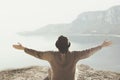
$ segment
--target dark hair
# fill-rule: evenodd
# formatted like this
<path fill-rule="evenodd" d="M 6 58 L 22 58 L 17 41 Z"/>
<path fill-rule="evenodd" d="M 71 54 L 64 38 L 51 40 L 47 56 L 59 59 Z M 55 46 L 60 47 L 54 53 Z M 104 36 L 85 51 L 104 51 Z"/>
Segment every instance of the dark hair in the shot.
<path fill-rule="evenodd" d="M 56 44 L 55 44 L 58 49 L 62 54 L 63 52 L 63 54 L 68 52 L 68 49 L 70 46 L 71 45 L 70 42 L 69 43 L 67 37 L 61 36 L 60 36 L 56 42 Z"/>

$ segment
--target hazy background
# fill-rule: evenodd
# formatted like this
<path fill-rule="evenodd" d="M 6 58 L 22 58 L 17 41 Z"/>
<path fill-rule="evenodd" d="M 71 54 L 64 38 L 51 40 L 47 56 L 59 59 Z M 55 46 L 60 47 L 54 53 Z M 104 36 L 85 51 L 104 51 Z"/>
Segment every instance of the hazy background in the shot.
<path fill-rule="evenodd" d="M 72 44 L 70 50 L 80 50 L 93 47 L 100 44 L 103 41 L 107 39 L 107 40 L 111 40 L 115 43 L 110 47 L 102 50 L 97 53 L 91 57 L 85 60 L 79 62 L 82 63 L 87 64 L 94 67 L 98 69 L 102 69 L 116 71 L 120 71 L 120 62 L 119 55 L 120 57 L 119 50 L 120 46 L 119 45 L 120 37 L 119 39 L 120 31 L 119 33 L 120 27 L 119 28 L 120 21 L 120 17 L 118 17 L 120 9 L 119 6 L 115 7 L 112 6 L 120 5 L 120 1 L 118 0 L 98 0 L 100 1 L 92 0 L 43 0 L 23 0 L 19 1 L 13 0 L 3 0 L 5 1 L 0 1 L 0 35 L 1 37 L 0 42 L 1 46 L 0 53 L 0 70 L 12 68 L 16 68 L 28 66 L 33 65 L 49 65 L 46 61 L 40 60 L 30 56 L 26 54 L 22 51 L 19 51 L 12 48 L 12 44 L 19 42 L 26 46 L 26 47 L 33 48 L 33 49 L 45 51 L 46 50 L 57 50 L 54 45 L 55 42 L 57 38 L 60 34 L 67 36 L 70 40 Z M 110 11 L 108 18 L 104 18 L 108 12 L 106 11 Z M 100 23 L 97 23 L 96 19 L 97 21 L 98 19 Z M 98 26 L 98 25 L 102 24 L 102 27 Z M 84 22 L 87 22 L 84 24 L 80 24 Z M 96 23 L 96 25 L 93 25 L 93 23 Z M 88 28 L 88 25 L 92 26 Z M 60 26 L 57 29 L 56 26 Z M 111 14 L 112 12 L 112 17 L 111 17 L 110 13 Z M 102 21 L 100 20 L 104 21 L 106 22 L 100 22 Z M 88 24 L 89 21 L 91 24 Z M 114 12 L 117 14 L 113 14 Z M 116 17 L 113 15 L 117 15 Z M 80 25 L 79 27 L 76 25 Z M 81 31 L 79 34 L 79 30 Z M 56 33 L 56 35 L 52 34 Z M 46 34 L 44 33 L 49 32 Z M 98 11 L 97 13 L 95 12 Z M 90 13 L 93 12 L 92 14 Z M 117 27 L 112 27 L 115 26 Z"/>

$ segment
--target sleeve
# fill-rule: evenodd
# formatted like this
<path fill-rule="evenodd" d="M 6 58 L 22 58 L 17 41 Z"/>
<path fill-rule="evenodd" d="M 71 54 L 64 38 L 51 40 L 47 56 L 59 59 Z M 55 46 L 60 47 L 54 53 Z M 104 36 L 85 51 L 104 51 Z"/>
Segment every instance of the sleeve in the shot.
<path fill-rule="evenodd" d="M 50 58 L 50 52 L 46 52 L 38 51 L 31 49 L 25 48 L 24 51 L 25 52 L 30 55 L 40 59 L 47 60 L 51 59 Z"/>
<path fill-rule="evenodd" d="M 75 51 L 73 52 L 75 56 L 75 58 L 77 61 L 83 59 L 87 58 L 94 54 L 96 52 L 100 50 L 101 50 L 102 46 L 98 46 L 90 49 L 88 49 L 81 51 Z"/>

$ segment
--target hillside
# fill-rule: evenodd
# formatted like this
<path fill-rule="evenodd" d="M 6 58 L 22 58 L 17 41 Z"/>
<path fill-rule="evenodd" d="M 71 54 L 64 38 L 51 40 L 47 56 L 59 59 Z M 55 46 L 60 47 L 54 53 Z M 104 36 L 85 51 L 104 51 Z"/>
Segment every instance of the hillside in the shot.
<path fill-rule="evenodd" d="M 48 67 L 38 66 L 32 66 L 34 67 L 25 68 L 10 70 L 1 71 L 0 74 L 0 80 L 43 80 L 47 75 L 47 73 Z M 77 66 L 76 78 L 79 78 L 76 80 L 120 80 L 120 73 L 119 73 L 108 71 L 95 70 L 87 65 L 84 65 L 82 64 Z"/>
<path fill-rule="evenodd" d="M 21 32 L 18 34 L 30 36 L 33 35 L 31 36 L 35 35 L 33 36 L 40 35 L 62 35 L 60 34 L 67 35 L 72 35 L 87 34 L 115 34 L 120 35 L 120 14 L 119 16 L 120 12 L 120 6 L 114 6 L 106 10 L 102 11 L 93 11 L 85 12 L 79 15 L 78 16 L 77 18 L 70 23 L 64 24 L 66 23 L 60 24 L 48 24 L 48 25 L 38 29 L 34 31 L 26 32 Z"/>

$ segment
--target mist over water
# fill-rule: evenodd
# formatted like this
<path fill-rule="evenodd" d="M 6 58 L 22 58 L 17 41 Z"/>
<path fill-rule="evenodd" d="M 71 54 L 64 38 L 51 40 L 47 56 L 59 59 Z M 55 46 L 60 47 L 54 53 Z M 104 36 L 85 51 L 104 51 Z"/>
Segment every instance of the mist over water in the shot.
<path fill-rule="evenodd" d="M 92 36 L 76 36 L 72 37 L 72 39 L 78 46 L 79 48 L 79 46 L 83 48 L 81 49 L 85 49 L 89 48 L 88 49 L 92 47 L 94 47 L 101 44 L 102 42 L 106 40 L 111 41 L 114 43 L 109 47 L 104 48 L 97 52 L 92 56 L 86 59 L 79 61 L 79 63 L 86 64 L 87 64 L 97 69 L 107 70 L 111 70 L 120 72 L 120 64 L 119 59 L 120 53 L 119 55 L 120 49 L 119 51 L 120 46 L 120 42 L 119 44 L 120 38 L 115 36 L 109 36 L 111 35 L 107 36 L 94 36 L 90 35 Z M 85 46 L 82 46 L 83 45 Z"/>
<path fill-rule="evenodd" d="M 46 61 L 35 58 L 27 54 L 26 55 L 24 51 L 17 50 L 12 47 L 13 44 L 17 44 L 17 42 L 20 42 L 23 46 L 40 51 L 55 51 L 58 49 L 55 47 L 55 43 L 58 37 L 58 36 L 53 37 L 53 36 L 46 37 L 42 36 L 36 36 L 32 37 L 28 36 L 24 37 L 25 36 L 20 36 L 15 34 L 11 34 L 9 39 L 7 35 L 5 38 L 3 38 L 4 43 L 1 43 L 1 45 L 5 45 L 1 48 L 0 53 L 0 70 L 15 68 L 19 68 L 24 67 L 37 65 L 40 66 L 50 66 L 48 62 Z M 91 66 L 97 69 L 107 70 L 116 71 L 120 72 L 120 64 L 119 59 L 120 53 L 119 55 L 120 49 L 120 42 L 119 44 L 120 38 L 118 37 L 112 37 L 102 36 L 104 37 L 96 36 L 77 36 L 75 37 L 71 36 L 67 36 L 70 42 L 71 42 L 71 46 L 69 50 L 71 51 L 78 50 L 76 51 L 81 50 L 79 51 L 87 49 L 100 45 L 103 41 L 107 39 L 107 40 L 111 40 L 113 43 L 113 45 L 109 47 L 103 49 L 97 52 L 92 56 L 86 59 L 82 60 L 79 61 L 78 64 L 86 64 Z"/>

